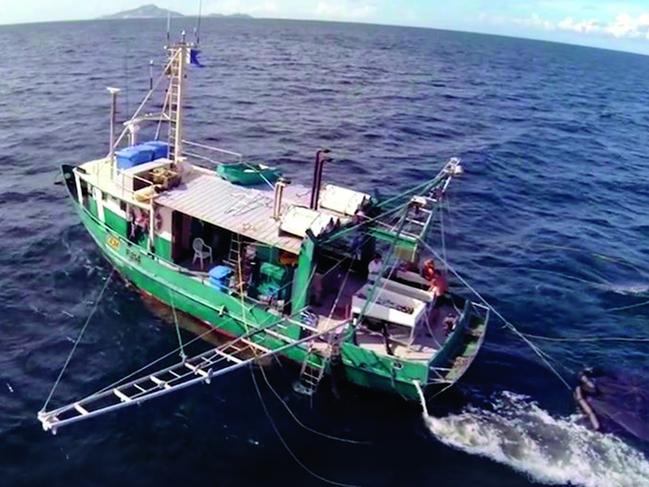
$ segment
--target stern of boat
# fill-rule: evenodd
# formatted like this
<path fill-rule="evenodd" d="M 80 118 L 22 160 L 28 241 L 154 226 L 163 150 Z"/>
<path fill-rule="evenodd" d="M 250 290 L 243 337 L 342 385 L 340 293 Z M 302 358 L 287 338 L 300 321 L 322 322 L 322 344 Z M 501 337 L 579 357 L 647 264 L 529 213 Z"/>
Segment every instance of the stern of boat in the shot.
<path fill-rule="evenodd" d="M 453 296 L 454 300 L 460 299 L 464 302 L 461 314 L 454 328 L 449 334 L 441 349 L 431 360 L 429 364 L 429 373 L 427 387 L 434 386 L 450 387 L 459 381 L 472 364 L 478 354 L 485 339 L 489 317 L 489 308 L 479 303 Z"/>

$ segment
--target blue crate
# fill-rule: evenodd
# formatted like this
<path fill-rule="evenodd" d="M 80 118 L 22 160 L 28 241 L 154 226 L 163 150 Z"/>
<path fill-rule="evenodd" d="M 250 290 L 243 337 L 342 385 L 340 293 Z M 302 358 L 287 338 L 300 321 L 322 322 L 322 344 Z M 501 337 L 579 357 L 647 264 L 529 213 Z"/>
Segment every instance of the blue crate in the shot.
<path fill-rule="evenodd" d="M 118 169 L 128 169 L 144 163 L 152 161 L 154 156 L 154 151 L 150 148 L 139 146 L 134 146 L 122 149 L 115 152 Z"/>
<path fill-rule="evenodd" d="M 154 151 L 154 155 L 153 160 L 164 158 L 168 158 L 169 152 L 169 143 L 157 140 L 152 141 L 146 142 L 140 145 L 140 147 L 145 147 L 150 149 Z"/>

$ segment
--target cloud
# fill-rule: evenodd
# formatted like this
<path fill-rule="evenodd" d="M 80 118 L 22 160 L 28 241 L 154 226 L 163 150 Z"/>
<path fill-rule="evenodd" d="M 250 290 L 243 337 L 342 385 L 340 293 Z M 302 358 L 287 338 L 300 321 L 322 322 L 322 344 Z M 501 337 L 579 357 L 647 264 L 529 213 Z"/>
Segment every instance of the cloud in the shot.
<path fill-rule="evenodd" d="M 513 23 L 519 26 L 532 28 L 537 29 L 552 30 L 556 30 L 557 26 L 552 22 L 548 20 L 543 19 L 537 14 L 532 14 L 531 16 L 523 18 L 514 18 Z"/>
<path fill-rule="evenodd" d="M 643 13 L 632 17 L 632 16 L 627 13 L 620 13 L 613 22 L 606 26 L 605 31 L 609 34 L 615 37 L 645 38 L 649 39 L 649 13 Z"/>
<path fill-rule="evenodd" d="M 571 31 L 582 33 L 591 33 L 600 32 L 602 29 L 602 24 L 595 20 L 585 20 L 579 21 L 575 20 L 571 17 L 568 17 L 557 23 L 558 30 Z"/>
<path fill-rule="evenodd" d="M 220 13 L 224 14 L 245 13 L 255 15 L 268 15 L 275 14 L 279 9 L 278 4 L 273 0 L 261 0 L 252 2 L 244 0 L 222 0 L 218 2 L 211 2 L 203 6 L 203 12 L 210 13 Z"/>
<path fill-rule="evenodd" d="M 364 19 L 372 16 L 377 10 L 377 6 L 375 2 L 362 2 L 351 0 L 319 0 L 316 7 L 315 14 L 319 17 L 333 19 Z"/>
<path fill-rule="evenodd" d="M 554 21 L 546 19 L 537 14 L 533 14 L 527 17 L 519 18 L 508 18 L 501 17 L 489 19 L 499 24 L 512 23 L 518 26 L 539 30 L 573 32 L 581 34 L 595 34 L 612 36 L 618 38 L 642 38 L 649 39 L 649 12 L 632 16 L 627 13 L 620 13 L 611 22 L 604 22 L 593 19 L 585 19 L 579 20 L 569 16 L 559 21 Z"/>

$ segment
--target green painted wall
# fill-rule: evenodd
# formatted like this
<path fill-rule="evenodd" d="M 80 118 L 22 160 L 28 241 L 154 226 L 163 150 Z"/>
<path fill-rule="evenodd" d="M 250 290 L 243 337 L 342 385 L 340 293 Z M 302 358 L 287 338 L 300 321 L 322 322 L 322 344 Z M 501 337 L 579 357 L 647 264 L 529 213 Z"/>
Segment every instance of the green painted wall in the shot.
<path fill-rule="evenodd" d="M 95 200 L 90 194 L 87 198 L 87 205 L 88 209 L 94 218 L 98 219 L 98 213 L 97 204 Z"/>
<path fill-rule="evenodd" d="M 308 231 L 302 243 L 301 250 L 298 259 L 298 263 L 293 280 L 292 303 L 292 308 L 293 312 L 304 308 L 309 301 L 310 295 L 309 289 L 311 284 L 312 271 L 314 263 L 313 261 L 315 252 L 315 243 Z"/>
<path fill-rule="evenodd" d="M 380 355 L 349 342 L 343 344 L 342 349 L 343 362 L 346 367 L 347 375 L 351 380 L 350 373 L 354 378 L 353 382 L 366 387 L 388 390 L 395 390 L 412 399 L 417 399 L 417 393 L 412 381 L 418 380 L 423 386 L 427 383 L 428 375 L 428 363 L 424 361 L 418 362 L 401 360 L 395 357 Z"/>
<path fill-rule="evenodd" d="M 156 235 L 155 238 L 155 253 L 160 257 L 168 261 L 172 262 L 172 243 L 168 240 L 160 236 Z"/>
<path fill-rule="evenodd" d="M 104 216 L 106 225 L 117 232 L 120 236 L 127 237 L 128 227 L 128 222 L 122 217 L 118 215 L 108 208 L 104 207 Z"/>

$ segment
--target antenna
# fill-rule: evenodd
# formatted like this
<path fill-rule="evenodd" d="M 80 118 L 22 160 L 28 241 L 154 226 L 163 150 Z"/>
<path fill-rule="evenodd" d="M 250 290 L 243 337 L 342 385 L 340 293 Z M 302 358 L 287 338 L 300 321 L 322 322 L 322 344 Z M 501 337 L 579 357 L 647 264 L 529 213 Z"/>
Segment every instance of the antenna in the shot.
<path fill-rule="evenodd" d="M 167 25 L 166 38 L 168 44 L 170 41 L 170 35 L 171 19 L 171 15 L 169 11 L 167 13 Z"/>
<path fill-rule="evenodd" d="M 149 90 L 152 91 L 153 89 L 153 78 L 154 62 L 152 58 L 149 62 L 149 73 L 150 77 Z"/>
<path fill-rule="evenodd" d="M 197 47 L 200 42 L 200 32 L 202 13 L 202 0 L 199 0 L 199 5 L 198 14 L 197 25 L 194 31 L 196 43 Z"/>

